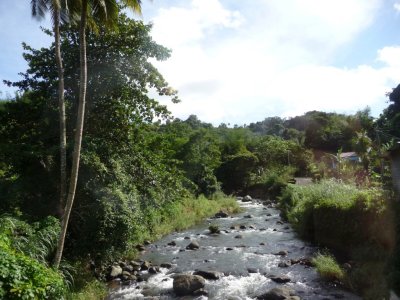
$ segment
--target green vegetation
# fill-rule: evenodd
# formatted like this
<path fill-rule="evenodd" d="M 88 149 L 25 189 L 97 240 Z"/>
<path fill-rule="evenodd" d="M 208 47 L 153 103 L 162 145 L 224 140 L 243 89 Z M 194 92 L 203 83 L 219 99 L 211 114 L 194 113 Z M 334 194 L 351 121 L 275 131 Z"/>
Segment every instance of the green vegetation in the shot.
<path fill-rule="evenodd" d="M 46 224 L 34 224 L 30 227 L 27 223 L 8 217 L 4 217 L 0 219 L 0 292 L 1 299 L 62 299 L 66 293 L 67 287 L 61 274 L 45 265 L 43 261 L 53 247 L 54 249 L 54 244 L 51 231 L 59 231 L 59 225 L 57 221 L 53 219 L 47 220 Z M 52 228 L 55 224 L 56 229 Z"/>
<path fill-rule="evenodd" d="M 343 270 L 339 265 L 333 256 L 328 254 L 323 254 L 319 253 L 312 259 L 312 263 L 316 269 L 320 276 L 328 281 L 341 281 L 345 278 L 345 274 Z"/>
<path fill-rule="evenodd" d="M 286 188 L 279 202 L 284 217 L 290 221 L 301 236 L 334 251 L 342 260 L 354 262 L 354 268 L 344 275 L 335 268 L 332 257 L 317 256 L 314 262 L 318 270 L 324 278 L 341 279 L 349 287 L 359 292 L 367 299 L 372 299 L 378 295 L 383 296 L 387 291 L 385 280 L 389 259 L 394 250 L 396 242 L 395 224 L 390 195 L 385 194 L 381 189 L 371 188 L 360 189 L 353 185 L 340 183 L 334 180 L 330 180 L 306 186 L 299 186 L 291 185 Z M 374 265 L 374 275 L 371 274 L 371 265 Z M 373 297 L 370 291 L 375 291 Z"/>

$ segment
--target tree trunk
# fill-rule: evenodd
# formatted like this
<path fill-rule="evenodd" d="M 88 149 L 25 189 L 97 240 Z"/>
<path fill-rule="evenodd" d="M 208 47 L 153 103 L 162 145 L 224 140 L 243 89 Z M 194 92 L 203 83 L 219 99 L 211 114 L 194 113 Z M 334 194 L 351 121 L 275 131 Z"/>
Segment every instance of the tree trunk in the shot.
<path fill-rule="evenodd" d="M 63 211 L 65 203 L 66 191 L 67 178 L 66 173 L 66 121 L 65 110 L 64 87 L 64 73 L 61 55 L 60 44 L 60 9 L 54 9 L 53 16 L 54 25 L 55 47 L 55 54 L 58 72 L 59 81 L 58 88 L 59 115 L 60 147 L 60 197 L 58 205 L 57 212 L 60 218 L 63 216 Z"/>
<path fill-rule="evenodd" d="M 70 215 L 72 208 L 75 195 L 78 177 L 79 166 L 81 146 L 83 130 L 85 103 L 86 94 L 87 76 L 86 40 L 86 34 L 85 34 L 87 19 L 87 0 L 83 0 L 82 5 L 80 25 L 79 35 L 80 45 L 80 85 L 79 102 L 74 142 L 74 149 L 70 181 L 68 195 L 62 221 L 61 226 L 61 232 L 59 238 L 54 264 L 55 268 L 59 267 L 63 251 L 66 234 Z"/>

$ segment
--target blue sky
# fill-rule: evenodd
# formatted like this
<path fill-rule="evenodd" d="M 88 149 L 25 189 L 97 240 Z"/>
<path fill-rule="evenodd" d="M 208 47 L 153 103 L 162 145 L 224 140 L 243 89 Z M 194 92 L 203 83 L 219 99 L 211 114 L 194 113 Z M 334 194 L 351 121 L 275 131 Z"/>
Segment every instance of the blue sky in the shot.
<path fill-rule="evenodd" d="M 223 122 L 234 124 L 247 124 L 272 116 L 288 117 L 298 115 L 310 110 L 317 110 L 353 113 L 367 106 L 371 107 L 373 115 L 377 116 L 388 105 L 384 94 L 400 82 L 400 0 L 253 0 L 249 1 L 217 0 L 154 0 L 143 2 L 143 21 L 154 23 L 153 36 L 156 41 L 172 49 L 173 53 L 169 61 L 155 64 L 172 86 L 178 90 L 182 100 L 181 104 L 172 104 L 166 99 L 158 99 L 168 106 L 175 116 L 185 118 L 190 114 L 196 114 L 202 120 L 216 124 Z M 51 39 L 40 31 L 39 26 L 49 27 L 49 20 L 38 22 L 30 17 L 30 1 L 0 1 L 0 79 L 18 80 L 18 74 L 27 68 L 22 56 L 22 40 L 34 47 L 49 45 Z M 0 90 L 4 94 L 14 92 L 0 83 Z"/>

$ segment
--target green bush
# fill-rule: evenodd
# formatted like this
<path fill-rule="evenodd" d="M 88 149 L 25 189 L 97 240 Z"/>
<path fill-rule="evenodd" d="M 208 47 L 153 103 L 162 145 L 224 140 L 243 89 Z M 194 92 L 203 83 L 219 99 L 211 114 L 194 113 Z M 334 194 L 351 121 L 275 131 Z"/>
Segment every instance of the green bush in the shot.
<path fill-rule="evenodd" d="M 319 253 L 312 259 L 312 263 L 317 270 L 321 277 L 328 281 L 341 281 L 344 279 L 345 275 L 344 271 L 342 269 L 337 262 L 334 257 L 328 254 L 323 254 Z"/>
<path fill-rule="evenodd" d="M 386 195 L 384 191 L 376 189 L 360 189 L 353 185 L 345 184 L 331 180 L 312 185 L 304 186 L 289 185 L 285 190 L 279 202 L 282 213 L 293 225 L 300 235 L 334 251 L 342 258 L 355 262 L 355 266 L 344 280 L 349 287 L 359 292 L 367 299 L 379 299 L 372 296 L 371 291 L 383 290 L 387 273 L 385 267 L 394 249 L 395 243 L 395 230 L 393 212 L 389 195 Z M 340 279 L 339 273 L 330 259 L 318 256 L 314 263 L 322 270 L 323 277 L 330 277 Z M 371 273 L 373 265 L 378 267 Z"/>
<path fill-rule="evenodd" d="M 6 233 L 3 229 L 0 235 L 0 298 L 5 299 L 63 299 L 66 291 L 66 287 L 62 275 L 34 259 L 20 252 L 12 247 L 12 237 L 10 237 L 11 232 Z"/>

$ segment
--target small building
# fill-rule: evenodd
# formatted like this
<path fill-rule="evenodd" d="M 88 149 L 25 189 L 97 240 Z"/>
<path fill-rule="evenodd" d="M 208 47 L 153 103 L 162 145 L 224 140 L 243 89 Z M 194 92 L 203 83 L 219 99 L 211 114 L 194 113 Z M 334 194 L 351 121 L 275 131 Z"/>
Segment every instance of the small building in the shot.
<path fill-rule="evenodd" d="M 356 163 L 361 162 L 361 160 L 359 156 L 358 156 L 356 152 L 343 152 L 340 154 L 340 158 L 344 161 L 347 161 Z"/>

